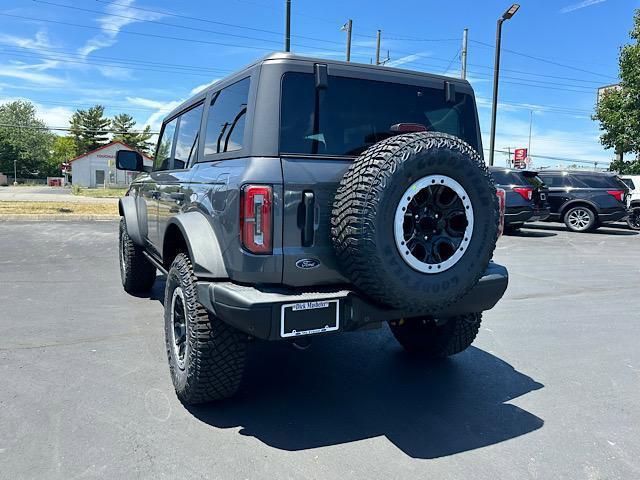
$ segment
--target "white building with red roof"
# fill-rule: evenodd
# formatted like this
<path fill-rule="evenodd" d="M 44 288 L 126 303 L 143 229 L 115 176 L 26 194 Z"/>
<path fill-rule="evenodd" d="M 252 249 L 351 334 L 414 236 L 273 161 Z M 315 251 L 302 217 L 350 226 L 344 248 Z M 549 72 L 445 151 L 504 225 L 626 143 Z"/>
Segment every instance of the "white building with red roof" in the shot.
<path fill-rule="evenodd" d="M 87 188 L 108 187 L 123 187 L 129 185 L 139 172 L 123 171 L 116 169 L 115 160 L 115 155 L 118 150 L 136 150 L 120 141 L 115 141 L 97 149 L 79 156 L 71 160 L 70 159 L 72 179 L 72 184 Z M 144 164 L 148 166 L 153 166 L 153 160 L 149 157 L 143 154 Z"/>

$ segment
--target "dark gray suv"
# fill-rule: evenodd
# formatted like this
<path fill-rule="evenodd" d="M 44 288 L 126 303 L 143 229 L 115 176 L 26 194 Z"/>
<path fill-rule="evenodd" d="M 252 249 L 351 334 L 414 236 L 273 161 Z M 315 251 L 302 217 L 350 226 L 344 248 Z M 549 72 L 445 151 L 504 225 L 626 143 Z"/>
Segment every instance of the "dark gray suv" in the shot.
<path fill-rule="evenodd" d="M 120 264 L 124 289 L 134 294 L 150 290 L 158 269 L 167 275 L 164 303 L 166 344 L 172 380 L 179 398 L 186 403 L 198 403 L 232 396 L 241 385 L 247 343 L 257 340 L 285 340 L 302 343 L 315 335 L 374 328 L 387 322 L 401 345 L 410 353 L 439 358 L 467 349 L 478 332 L 482 312 L 492 308 L 507 289 L 507 270 L 491 261 L 500 228 L 499 201 L 481 155 L 481 140 L 473 92 L 467 81 L 397 69 L 307 58 L 286 54 L 272 54 L 202 91 L 173 111 L 163 123 L 152 170 L 146 169 L 138 153 L 120 150 L 117 156 L 118 169 L 141 171 L 120 203 Z"/>

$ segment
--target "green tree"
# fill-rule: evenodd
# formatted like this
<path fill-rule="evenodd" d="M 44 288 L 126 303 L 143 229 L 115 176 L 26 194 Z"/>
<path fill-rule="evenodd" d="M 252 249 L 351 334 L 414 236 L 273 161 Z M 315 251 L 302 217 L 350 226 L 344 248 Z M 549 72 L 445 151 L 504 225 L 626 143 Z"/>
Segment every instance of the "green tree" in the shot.
<path fill-rule="evenodd" d="M 57 136 L 54 141 L 52 149 L 52 161 L 56 163 L 58 166 L 63 163 L 67 162 L 77 156 L 77 152 L 75 143 L 72 137 L 66 136 L 65 137 Z"/>
<path fill-rule="evenodd" d="M 131 115 L 123 113 L 124 114 L 115 115 L 111 121 L 111 130 L 114 140 L 121 141 L 131 147 L 144 153 L 149 154 L 153 145 L 151 141 L 152 134 L 148 125 L 141 131 L 136 131 L 135 128 L 136 122 Z"/>
<path fill-rule="evenodd" d="M 86 110 L 77 110 L 72 116 L 70 123 L 70 135 L 74 140 L 78 154 L 84 154 L 108 143 L 111 120 L 104 116 L 104 107 L 100 105 L 96 105 Z"/>
<path fill-rule="evenodd" d="M 36 178 L 54 175 L 55 171 L 51 165 L 51 152 L 55 137 L 46 127 L 44 123 L 36 117 L 36 110 L 33 104 L 27 101 L 18 101 L 10 102 L 0 106 L 0 171 L 12 175 L 14 168 L 14 159 L 16 163 L 18 177 L 27 178 Z"/>
<path fill-rule="evenodd" d="M 625 173 L 640 172 L 640 162 L 638 158 L 640 154 L 640 8 L 634 13 L 634 26 L 630 33 L 631 43 L 623 46 L 620 50 L 619 59 L 619 75 L 621 80 L 619 86 L 608 89 L 599 100 L 593 119 L 599 122 L 602 133 L 600 139 L 603 146 L 614 149 L 617 154 L 631 153 L 636 157 L 633 161 L 616 160 L 609 168 Z"/>

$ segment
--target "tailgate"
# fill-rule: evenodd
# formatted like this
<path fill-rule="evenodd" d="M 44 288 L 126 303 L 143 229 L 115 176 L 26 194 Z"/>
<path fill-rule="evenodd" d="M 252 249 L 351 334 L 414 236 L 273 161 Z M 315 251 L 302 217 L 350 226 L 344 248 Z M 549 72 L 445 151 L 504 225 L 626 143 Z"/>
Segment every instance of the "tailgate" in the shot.
<path fill-rule="evenodd" d="M 331 241 L 330 233 L 331 212 L 335 194 L 342 176 L 351 163 L 351 160 L 335 159 L 319 159 L 300 157 L 287 157 L 281 159 L 284 183 L 283 222 L 283 284 L 293 286 L 303 286 L 337 284 L 349 282 L 339 272 L 337 261 Z"/>

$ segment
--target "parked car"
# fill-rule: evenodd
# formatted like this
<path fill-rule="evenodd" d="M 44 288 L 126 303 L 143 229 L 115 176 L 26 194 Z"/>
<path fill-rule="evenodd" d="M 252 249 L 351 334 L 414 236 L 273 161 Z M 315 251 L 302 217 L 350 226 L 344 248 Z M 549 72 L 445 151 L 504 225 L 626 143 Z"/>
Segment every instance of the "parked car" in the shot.
<path fill-rule="evenodd" d="M 138 152 L 119 151 L 115 160 L 118 169 L 141 171 L 120 203 L 120 264 L 123 287 L 130 293 L 148 292 L 156 279 L 156 268 L 167 275 L 164 299 L 166 344 L 171 375 L 177 395 L 184 403 L 199 403 L 229 397 L 235 393 L 244 374 L 246 343 L 253 339 L 306 342 L 310 336 L 372 328 L 388 323 L 395 338 L 410 353 L 440 358 L 466 349 L 478 333 L 482 312 L 492 308 L 507 289 L 507 269 L 491 261 L 500 228 L 499 199 L 481 155 L 481 141 L 473 90 L 467 81 L 417 72 L 275 53 L 218 82 L 177 107 L 162 123 L 153 169 L 145 168 Z"/>
<path fill-rule="evenodd" d="M 627 218 L 627 223 L 629 227 L 635 230 L 640 230 L 640 175 L 619 175 L 620 179 L 625 183 L 629 190 L 629 214 Z"/>
<path fill-rule="evenodd" d="M 489 168 L 496 186 L 505 190 L 506 194 L 506 204 L 504 225 L 506 231 L 513 231 L 522 227 L 524 223 L 548 219 L 550 212 L 547 197 L 548 189 L 535 171 L 521 170 L 493 166 Z"/>
<path fill-rule="evenodd" d="M 548 195 L 551 214 L 548 221 L 564 222 L 569 230 L 577 232 L 584 232 L 593 231 L 603 224 L 618 221 L 625 218 L 627 214 L 627 187 L 615 174 L 602 172 L 581 171 L 545 170 L 538 173 L 549 189 Z"/>

